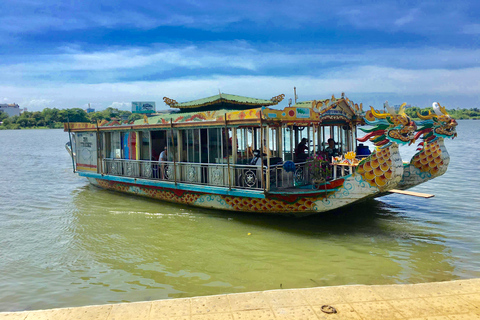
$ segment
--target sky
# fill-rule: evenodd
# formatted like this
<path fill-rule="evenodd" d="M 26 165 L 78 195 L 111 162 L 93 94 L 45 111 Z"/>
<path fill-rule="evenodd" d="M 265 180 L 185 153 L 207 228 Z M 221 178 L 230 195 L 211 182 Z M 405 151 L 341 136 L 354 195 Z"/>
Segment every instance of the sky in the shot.
<path fill-rule="evenodd" d="M 132 101 L 156 101 L 157 110 L 167 108 L 163 101 L 164 96 L 183 102 L 223 93 L 266 99 L 283 93 L 287 98 L 278 106 L 285 107 L 296 86 L 299 101 L 337 97 L 343 92 L 355 102 L 380 108 L 387 99 L 390 105 L 406 103 L 424 108 L 436 101 L 448 108 L 480 108 L 480 2 L 475 0 L 439 1 L 364 1 L 360 0 L 314 1 L 308 0 L 286 1 L 245 0 L 241 1 L 193 0 L 155 1 L 99 0 L 1 0 L 0 8 L 0 103 L 16 103 L 32 112 L 47 108 L 86 108 L 89 104 L 98 111 L 109 107 L 130 110 Z"/>

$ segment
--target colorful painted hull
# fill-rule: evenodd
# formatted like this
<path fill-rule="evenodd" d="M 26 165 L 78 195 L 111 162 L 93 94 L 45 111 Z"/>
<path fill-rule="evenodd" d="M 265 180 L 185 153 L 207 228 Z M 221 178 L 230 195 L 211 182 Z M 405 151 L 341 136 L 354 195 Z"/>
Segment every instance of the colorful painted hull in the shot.
<path fill-rule="evenodd" d="M 410 163 L 404 165 L 404 173 L 402 179 L 398 185 L 397 189 L 403 190 L 408 189 L 435 178 L 444 174 L 447 170 L 450 161 L 450 157 L 445 147 L 443 138 L 439 138 L 438 140 L 425 146 L 425 148 L 413 156 Z"/>
<path fill-rule="evenodd" d="M 206 208 L 244 212 L 251 212 L 301 217 L 335 209 L 372 197 L 388 188 L 393 188 L 400 180 L 402 175 L 401 166 L 396 165 L 387 169 L 392 173 L 382 186 L 376 184 L 375 179 L 372 181 L 365 178 L 365 174 L 354 173 L 319 186 L 317 189 L 309 188 L 275 192 L 268 192 L 240 189 L 230 189 L 219 187 L 178 183 L 107 175 L 85 172 L 79 172 L 80 176 L 87 177 L 92 184 L 106 189 L 148 197 L 165 201 Z M 398 152 L 398 147 L 393 147 L 379 154 L 386 157 L 395 157 Z M 372 160 L 376 159 L 378 155 L 372 154 L 368 159 Z"/>

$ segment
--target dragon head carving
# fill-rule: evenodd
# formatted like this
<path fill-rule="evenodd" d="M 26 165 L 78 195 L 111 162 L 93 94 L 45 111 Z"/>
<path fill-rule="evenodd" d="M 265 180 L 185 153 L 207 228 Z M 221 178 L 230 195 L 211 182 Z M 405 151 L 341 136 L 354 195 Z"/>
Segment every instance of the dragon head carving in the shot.
<path fill-rule="evenodd" d="M 432 103 L 434 113 L 429 112 L 428 116 L 424 116 L 417 112 L 418 115 L 423 121 L 419 123 L 419 129 L 416 135 L 416 139 L 423 134 L 423 139 L 428 142 L 435 141 L 440 137 L 445 138 L 454 138 L 457 136 L 456 127 L 459 124 L 447 112 L 445 107 L 436 102 Z"/>
<path fill-rule="evenodd" d="M 366 113 L 365 120 L 366 123 L 374 128 L 368 129 L 359 128 L 368 134 L 362 138 L 358 138 L 357 140 L 363 142 L 370 140 L 377 148 L 385 148 L 389 146 L 394 142 L 401 144 L 412 143 L 415 137 L 414 133 L 417 128 L 416 124 L 405 114 L 405 103 L 400 106 L 398 113 L 392 108 L 386 102 L 384 106 L 388 112 L 386 113 L 377 112 L 373 107 Z"/>

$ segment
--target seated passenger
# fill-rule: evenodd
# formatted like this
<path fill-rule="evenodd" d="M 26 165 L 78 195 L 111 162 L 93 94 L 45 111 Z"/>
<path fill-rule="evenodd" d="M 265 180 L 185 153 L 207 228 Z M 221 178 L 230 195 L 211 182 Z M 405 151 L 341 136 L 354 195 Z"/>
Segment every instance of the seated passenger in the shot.
<path fill-rule="evenodd" d="M 306 151 L 304 150 L 308 150 L 308 147 L 306 146 L 307 140 L 306 138 L 303 138 L 296 148 L 295 151 L 295 158 L 296 162 L 303 162 L 307 160 L 308 154 L 304 152 Z"/>
<path fill-rule="evenodd" d="M 335 157 L 339 155 L 339 151 L 336 147 L 335 149 L 335 140 L 331 138 L 329 138 L 328 141 L 328 147 L 325 148 L 325 151 L 327 155 L 327 160 L 330 161 L 332 160 L 332 157 Z"/>
<path fill-rule="evenodd" d="M 260 166 L 262 165 L 262 159 L 260 155 L 260 151 L 258 150 L 253 151 L 254 158 L 251 160 L 249 164 L 251 165 L 255 165 Z"/>

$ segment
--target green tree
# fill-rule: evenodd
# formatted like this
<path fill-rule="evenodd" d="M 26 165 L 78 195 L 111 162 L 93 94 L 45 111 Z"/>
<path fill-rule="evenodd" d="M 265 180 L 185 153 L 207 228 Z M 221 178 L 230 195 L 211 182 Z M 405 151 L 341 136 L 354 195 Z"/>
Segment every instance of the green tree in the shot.
<path fill-rule="evenodd" d="M 9 117 L 9 116 L 6 112 L 2 111 L 0 111 L 0 122 L 1 122 Z"/>
<path fill-rule="evenodd" d="M 143 117 L 143 115 L 136 113 L 132 113 L 128 118 L 129 121 L 134 121 L 140 119 L 144 118 Z"/>

